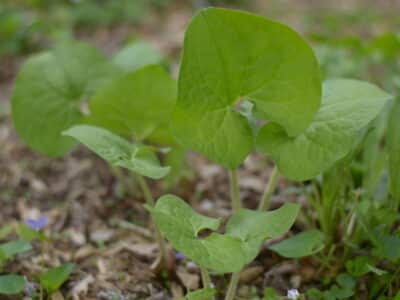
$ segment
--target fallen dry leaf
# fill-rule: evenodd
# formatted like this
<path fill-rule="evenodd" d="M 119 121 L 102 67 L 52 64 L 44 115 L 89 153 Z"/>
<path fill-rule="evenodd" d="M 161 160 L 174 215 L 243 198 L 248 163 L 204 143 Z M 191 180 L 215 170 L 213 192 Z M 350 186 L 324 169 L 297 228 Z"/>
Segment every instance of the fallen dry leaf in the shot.
<path fill-rule="evenodd" d="M 89 288 L 89 284 L 90 285 L 95 281 L 94 277 L 90 274 L 89 274 L 77 283 L 76 283 L 72 289 L 71 294 L 73 300 L 81 300 L 80 296 L 86 296 L 88 292 Z M 83 298 L 81 299 L 86 299 L 87 298 Z"/>
<path fill-rule="evenodd" d="M 199 288 L 200 280 L 200 278 L 198 274 L 195 274 L 189 273 L 185 270 L 183 269 L 181 269 L 177 271 L 177 275 L 182 282 L 185 287 L 189 290 L 195 290 Z"/>

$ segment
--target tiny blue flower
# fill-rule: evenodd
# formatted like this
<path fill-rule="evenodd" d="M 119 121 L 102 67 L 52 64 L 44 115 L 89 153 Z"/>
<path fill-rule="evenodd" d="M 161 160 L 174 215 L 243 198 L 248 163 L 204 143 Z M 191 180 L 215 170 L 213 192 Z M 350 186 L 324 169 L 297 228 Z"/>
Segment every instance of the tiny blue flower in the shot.
<path fill-rule="evenodd" d="M 24 288 L 25 294 L 29 297 L 33 297 L 35 295 L 36 291 L 36 287 L 34 283 L 32 282 L 26 281 L 25 290 Z"/>
<path fill-rule="evenodd" d="M 182 260 L 186 258 L 185 257 L 182 253 L 178 252 L 175 254 L 175 258 L 178 260 Z"/>
<path fill-rule="evenodd" d="M 296 289 L 292 289 L 288 290 L 287 294 L 287 298 L 291 300 L 294 300 L 299 299 L 300 295 L 299 291 Z"/>
<path fill-rule="evenodd" d="M 31 219 L 26 220 L 26 225 L 30 227 L 36 231 L 38 232 L 39 231 L 45 227 L 48 223 L 48 215 L 47 217 L 46 215 L 41 217 L 37 220 Z"/>

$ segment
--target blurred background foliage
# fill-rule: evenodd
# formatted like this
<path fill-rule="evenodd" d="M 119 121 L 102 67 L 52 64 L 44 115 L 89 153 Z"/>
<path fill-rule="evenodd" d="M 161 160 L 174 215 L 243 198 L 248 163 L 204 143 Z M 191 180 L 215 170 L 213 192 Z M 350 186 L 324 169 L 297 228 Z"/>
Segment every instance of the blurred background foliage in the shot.
<path fill-rule="evenodd" d="M 0 4 L 0 55 L 24 52 L 47 46 L 49 42 L 54 41 L 60 38 L 70 36 L 75 29 L 82 28 L 94 28 L 100 26 L 109 26 L 124 23 L 134 24 L 147 14 L 150 8 L 155 8 L 160 9 L 166 6 L 171 0 L 120 0 L 116 1 L 104 0 L 15 0 L 3 0 Z"/>

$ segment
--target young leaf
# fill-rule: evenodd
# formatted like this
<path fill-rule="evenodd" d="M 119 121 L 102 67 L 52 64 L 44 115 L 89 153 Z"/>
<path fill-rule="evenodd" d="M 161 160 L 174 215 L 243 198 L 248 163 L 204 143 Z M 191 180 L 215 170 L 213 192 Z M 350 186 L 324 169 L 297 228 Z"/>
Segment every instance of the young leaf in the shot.
<path fill-rule="evenodd" d="M 24 290 L 25 284 L 26 282 L 24 277 L 23 276 L 13 275 L 1 275 L 0 278 L 0 294 L 5 295 L 15 295 L 20 293 Z"/>
<path fill-rule="evenodd" d="M 322 250 L 324 246 L 323 241 L 323 234 L 318 230 L 311 230 L 309 231 L 303 232 L 292 237 L 275 244 L 269 247 L 272 250 L 276 252 L 280 255 L 284 257 L 291 258 L 298 258 L 312 255 Z"/>
<path fill-rule="evenodd" d="M 183 56 L 179 76 L 177 105 L 173 115 L 173 131 L 182 144 L 202 153 L 224 166 L 232 169 L 241 164 L 253 147 L 253 137 L 251 128 L 247 119 L 234 108 L 243 97 L 255 104 L 257 112 L 267 119 L 278 123 L 292 136 L 300 133 L 308 126 L 320 105 L 321 87 L 318 63 L 311 49 L 299 35 L 287 26 L 252 14 L 231 10 L 215 8 L 201 10 L 193 19 L 185 33 Z"/>
<path fill-rule="evenodd" d="M 178 197 L 171 195 L 167 195 L 160 198 L 157 202 L 155 208 L 148 208 L 151 212 L 159 229 L 173 245 L 175 249 L 194 261 L 198 264 L 221 273 L 238 272 L 256 257 L 262 244 L 266 239 L 278 236 L 290 229 L 299 209 L 298 205 L 289 203 L 274 211 L 268 212 L 260 212 L 242 209 L 233 215 L 227 225 L 225 234 L 212 233 L 207 238 L 199 238 L 198 233 L 205 229 L 216 231 L 220 225 L 220 220 L 203 216 L 193 211 L 191 207 Z"/>
<path fill-rule="evenodd" d="M 89 108 L 91 113 L 86 122 L 97 126 L 106 128 L 120 135 L 130 137 L 132 136 L 140 140 L 144 139 L 161 124 L 167 121 L 175 104 L 176 96 L 176 82 L 160 66 L 152 65 L 143 68 L 133 73 L 128 74 L 116 80 L 104 88 L 99 90 L 91 100 Z"/>
<path fill-rule="evenodd" d="M 86 125 L 77 125 L 63 132 L 64 135 L 70 136 L 82 143 L 112 165 L 122 167 L 144 176 L 154 179 L 158 179 L 167 175 L 170 169 L 169 167 L 162 167 L 155 153 L 155 149 L 151 147 L 147 146 L 130 144 L 128 141 L 109 131 L 98 127 Z"/>
<path fill-rule="evenodd" d="M 97 50 L 86 44 L 75 42 L 61 45 L 52 51 L 39 54 L 28 59 L 21 69 L 17 77 L 12 98 L 12 116 L 17 133 L 31 148 L 41 153 L 52 156 L 62 155 L 70 150 L 76 144 L 71 138 L 61 136 L 61 132 L 70 127 L 81 122 L 83 116 L 80 109 L 81 101 L 96 88 L 103 85 L 119 73 L 117 67 L 107 61 Z"/>
<path fill-rule="evenodd" d="M 12 233 L 13 229 L 14 228 L 10 225 L 6 225 L 0 228 L 0 240 L 2 240 Z"/>
<path fill-rule="evenodd" d="M 353 260 L 350 260 L 346 262 L 346 269 L 350 275 L 354 276 L 355 277 L 359 277 L 371 272 L 379 276 L 381 276 L 387 273 L 386 271 L 379 269 L 378 268 L 374 266 L 374 263 L 372 259 L 366 256 L 360 256 Z"/>
<path fill-rule="evenodd" d="M 388 130 L 388 150 L 390 182 L 390 189 L 393 196 L 399 204 L 400 200 L 400 99 L 396 99 L 396 100 L 393 106 L 389 121 Z"/>
<path fill-rule="evenodd" d="M 17 234 L 20 239 L 27 242 L 30 242 L 35 239 L 42 240 L 44 240 L 45 239 L 43 233 L 41 232 L 36 231 L 32 228 L 28 226 L 25 224 L 21 224 L 17 227 L 16 232 Z"/>
<path fill-rule="evenodd" d="M 266 288 L 264 291 L 264 296 L 263 300 L 282 300 L 282 296 L 281 298 L 278 293 L 277 293 L 275 289 L 271 288 Z"/>
<path fill-rule="evenodd" d="M 122 69 L 127 72 L 131 72 L 139 69 L 147 65 L 154 64 L 160 64 L 163 60 L 163 56 L 159 50 L 148 43 L 143 41 L 136 41 L 126 46 L 116 53 L 113 58 L 113 62 Z"/>
<path fill-rule="evenodd" d="M 48 294 L 52 294 L 58 290 L 62 285 L 65 281 L 67 281 L 74 268 L 73 264 L 68 263 L 55 268 L 53 268 L 44 273 L 39 276 L 39 281 L 42 287 L 46 290 Z"/>
<path fill-rule="evenodd" d="M 320 110 L 309 127 L 303 133 L 296 137 L 289 137 L 282 127 L 275 123 L 269 123 L 261 129 L 257 138 L 258 150 L 271 154 L 278 166 L 280 171 L 287 177 L 294 180 L 305 180 L 313 178 L 330 167 L 337 161 L 347 155 L 352 149 L 359 131 L 370 123 L 379 113 L 391 96 L 375 86 L 365 82 L 354 80 L 340 79 L 336 80 L 329 80 L 324 83 L 324 89 L 323 102 Z"/>
<path fill-rule="evenodd" d="M 20 240 L 16 240 L 18 241 L 13 241 L 6 243 L 0 245 L 0 260 L 7 260 L 12 259 L 15 255 L 28 251 L 32 249 L 32 246 L 27 242 Z"/>
<path fill-rule="evenodd" d="M 188 293 L 185 297 L 180 298 L 177 300 L 208 300 L 212 299 L 212 297 L 216 295 L 216 290 L 211 288 L 204 288 L 206 289 L 202 289 L 192 292 Z"/>
<path fill-rule="evenodd" d="M 385 232 L 379 228 L 377 228 L 371 231 L 371 239 L 375 247 L 373 250 L 373 254 L 377 257 L 387 259 L 391 261 L 396 261 L 400 259 L 400 236 L 389 234 Z"/>

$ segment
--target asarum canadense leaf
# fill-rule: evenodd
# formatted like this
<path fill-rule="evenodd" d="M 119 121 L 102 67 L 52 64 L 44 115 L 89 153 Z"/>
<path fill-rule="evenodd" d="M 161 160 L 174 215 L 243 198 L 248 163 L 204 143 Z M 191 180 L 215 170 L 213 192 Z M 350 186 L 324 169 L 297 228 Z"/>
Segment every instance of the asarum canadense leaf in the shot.
<path fill-rule="evenodd" d="M 0 278 L 0 295 L 15 295 L 23 292 L 26 282 L 25 278 L 23 276 L 13 275 L 1 275 Z"/>
<path fill-rule="evenodd" d="M 136 41 L 129 44 L 116 53 L 113 58 L 113 62 L 122 69 L 127 72 L 131 72 L 139 69 L 147 65 L 154 64 L 158 64 L 162 62 L 164 58 L 161 52 L 156 48 L 150 44 L 144 41 Z"/>
<path fill-rule="evenodd" d="M 69 263 L 53 268 L 44 273 L 39 276 L 39 281 L 42 287 L 46 290 L 48 294 L 52 294 L 58 290 L 62 285 L 63 283 L 67 281 L 74 269 L 74 265 Z"/>
<path fill-rule="evenodd" d="M 391 96 L 372 84 L 356 80 L 338 79 L 325 81 L 323 88 L 323 102 L 321 108 L 308 128 L 301 134 L 295 137 L 289 137 L 282 126 L 272 122 L 261 128 L 257 140 L 257 147 L 259 151 L 270 154 L 275 161 L 281 173 L 288 178 L 301 181 L 311 179 L 329 168 L 337 161 L 344 157 L 352 150 L 357 137 L 362 129 L 368 125 L 380 112 Z"/>
<path fill-rule="evenodd" d="M 388 153 L 390 181 L 390 188 L 392 195 L 396 201 L 400 201 L 400 99 L 396 99 L 392 109 L 389 121 L 388 130 Z"/>
<path fill-rule="evenodd" d="M 22 67 L 17 77 L 12 97 L 12 116 L 17 133 L 31 148 L 41 153 L 52 156 L 60 156 L 69 151 L 76 143 L 73 139 L 61 135 L 61 132 L 72 126 L 81 122 L 83 115 L 81 109 L 82 101 L 97 88 L 105 84 L 121 72 L 116 66 L 111 63 L 96 49 L 84 43 L 68 42 L 49 52 L 39 54 L 28 59 Z"/>
<path fill-rule="evenodd" d="M 323 234 L 318 230 L 312 230 L 303 232 L 280 242 L 272 245 L 268 248 L 276 252 L 280 255 L 284 257 L 291 258 L 298 258 L 312 255 L 318 252 L 323 249 L 324 245 L 323 240 Z"/>
<path fill-rule="evenodd" d="M 254 211 L 242 209 L 235 213 L 229 220 L 224 235 L 214 232 L 204 238 L 198 237 L 199 232 L 206 229 L 216 231 L 220 226 L 221 220 L 200 215 L 181 199 L 172 195 L 166 195 L 159 199 L 154 208 L 147 207 L 151 212 L 157 226 L 160 230 L 172 244 L 174 248 L 196 263 L 207 268 L 220 273 L 238 272 L 256 257 L 262 244 L 265 240 L 279 236 L 288 231 L 294 222 L 299 210 L 299 204 L 287 203 L 277 210 L 266 212 Z"/>
<path fill-rule="evenodd" d="M 183 145 L 200 152 L 226 167 L 233 169 L 239 166 L 253 148 L 253 134 L 249 122 L 236 108 L 241 99 L 245 99 L 253 103 L 258 114 L 281 125 L 290 136 L 300 134 L 309 124 L 320 107 L 321 93 L 321 86 L 319 66 L 312 50 L 298 34 L 285 25 L 249 13 L 217 8 L 209 8 L 201 11 L 194 17 L 186 31 L 178 85 L 178 100 L 173 116 L 172 128 L 175 135 Z"/>
<path fill-rule="evenodd" d="M 164 167 L 160 165 L 160 162 L 156 154 L 156 149 L 152 147 L 148 146 L 132 144 L 119 136 L 105 129 L 93 126 L 85 125 L 77 125 L 63 132 L 64 135 L 73 137 L 112 165 L 129 169 L 130 170 L 141 175 L 154 179 L 159 179 L 167 175 L 170 169 L 169 167 Z"/>
<path fill-rule="evenodd" d="M 98 90 L 91 100 L 89 107 L 90 115 L 86 121 L 87 123 L 106 128 L 122 136 L 133 137 L 139 140 L 143 140 L 157 128 L 168 120 L 175 104 L 176 98 L 176 83 L 164 69 L 159 66 L 151 65 L 117 79 L 107 86 Z"/>

